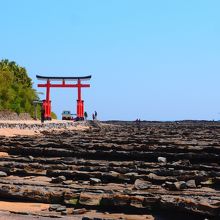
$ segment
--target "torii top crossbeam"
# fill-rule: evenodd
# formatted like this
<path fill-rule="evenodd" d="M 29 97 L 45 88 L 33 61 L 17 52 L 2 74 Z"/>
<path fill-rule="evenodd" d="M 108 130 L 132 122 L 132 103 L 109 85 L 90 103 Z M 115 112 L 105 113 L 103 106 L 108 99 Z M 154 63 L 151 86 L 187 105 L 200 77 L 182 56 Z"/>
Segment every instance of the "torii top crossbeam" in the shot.
<path fill-rule="evenodd" d="M 46 81 L 46 83 L 44 84 L 38 84 L 38 87 L 45 87 L 46 89 L 46 100 L 44 100 L 43 105 L 45 109 L 45 118 L 47 119 L 51 119 L 51 109 L 50 92 L 50 88 L 78 88 L 78 92 L 77 109 L 77 118 L 79 119 L 83 119 L 84 117 L 84 102 L 81 97 L 81 88 L 89 88 L 90 86 L 90 84 L 83 84 L 80 82 L 84 81 L 88 81 L 91 79 L 91 75 L 87 76 L 79 77 L 62 77 L 48 76 L 44 76 L 36 75 L 36 78 L 39 80 Z M 63 82 L 59 84 L 51 83 L 51 81 L 60 81 Z M 70 83 L 67 84 L 66 81 L 77 81 L 74 84 Z"/>
<path fill-rule="evenodd" d="M 44 76 L 36 75 L 36 78 L 40 80 L 49 80 L 58 81 L 62 80 L 75 81 L 79 80 L 83 81 L 87 81 L 91 79 L 92 76 L 91 75 L 87 76 L 79 77 L 62 77 L 48 76 Z"/>

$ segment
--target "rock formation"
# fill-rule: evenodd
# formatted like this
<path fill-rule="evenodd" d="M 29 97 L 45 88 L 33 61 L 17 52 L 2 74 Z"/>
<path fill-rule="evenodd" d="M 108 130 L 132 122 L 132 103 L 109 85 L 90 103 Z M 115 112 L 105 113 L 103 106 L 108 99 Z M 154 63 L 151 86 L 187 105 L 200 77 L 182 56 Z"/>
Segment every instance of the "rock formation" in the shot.
<path fill-rule="evenodd" d="M 156 216 L 167 213 L 189 219 L 205 219 L 220 218 L 220 124 L 216 122 L 197 122 L 188 121 L 169 123 L 142 122 L 140 126 L 133 123 L 116 123 L 112 125 L 92 126 L 87 131 L 78 131 L 48 132 L 36 137 L 0 137 L 0 152 L 6 152 L 11 156 L 5 157 L 0 157 L 0 199 L 40 202 L 60 205 L 59 213 L 69 214 L 65 208 L 74 208 L 74 210 L 93 209 L 109 212 L 117 211 L 125 213 Z M 56 207 L 52 205 L 51 210 Z"/>

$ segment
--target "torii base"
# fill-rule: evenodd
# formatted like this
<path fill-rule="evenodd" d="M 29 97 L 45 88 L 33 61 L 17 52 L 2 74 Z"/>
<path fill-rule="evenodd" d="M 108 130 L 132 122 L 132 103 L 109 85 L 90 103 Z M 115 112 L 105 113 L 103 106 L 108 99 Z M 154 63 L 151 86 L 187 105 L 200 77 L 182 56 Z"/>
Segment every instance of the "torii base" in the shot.
<path fill-rule="evenodd" d="M 77 120 L 84 120 L 84 101 L 82 100 L 77 100 Z"/>
<path fill-rule="evenodd" d="M 46 100 L 43 100 L 43 107 L 45 111 L 44 114 L 44 120 L 51 120 L 52 119 L 51 116 L 51 101 L 47 102 Z"/>

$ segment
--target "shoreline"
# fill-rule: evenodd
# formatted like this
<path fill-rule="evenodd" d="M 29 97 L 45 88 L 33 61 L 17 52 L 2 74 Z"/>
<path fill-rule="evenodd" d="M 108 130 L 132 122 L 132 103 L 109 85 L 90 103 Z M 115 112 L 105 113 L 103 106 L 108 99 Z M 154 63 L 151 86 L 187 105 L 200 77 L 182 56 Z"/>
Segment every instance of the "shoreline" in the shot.
<path fill-rule="evenodd" d="M 55 131 L 76 130 L 81 130 L 79 131 L 85 130 L 89 128 L 89 126 L 86 121 L 79 122 L 67 121 L 60 120 L 46 121 L 42 124 L 40 120 L 34 121 L 36 120 L 23 120 L 19 121 L 7 120 L 0 120 L 0 136 L 4 136 L 8 137 L 15 136 L 21 136 L 19 135 L 28 136 L 41 135 L 42 132 L 47 131 Z"/>

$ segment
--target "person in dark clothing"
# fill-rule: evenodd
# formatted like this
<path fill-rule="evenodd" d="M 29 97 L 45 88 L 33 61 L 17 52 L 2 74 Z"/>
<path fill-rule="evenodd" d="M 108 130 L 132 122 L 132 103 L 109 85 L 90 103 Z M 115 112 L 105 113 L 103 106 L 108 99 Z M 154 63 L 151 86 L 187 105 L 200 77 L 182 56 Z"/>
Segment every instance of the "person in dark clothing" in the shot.
<path fill-rule="evenodd" d="M 86 121 L 88 116 L 87 112 L 84 112 L 84 117 Z"/>
<path fill-rule="evenodd" d="M 95 114 L 92 114 L 93 122 L 95 119 Z"/>
<path fill-rule="evenodd" d="M 141 127 L 141 120 L 140 119 L 136 119 L 136 124 L 139 131 Z"/>
<path fill-rule="evenodd" d="M 97 111 L 95 111 L 95 119 L 97 119 Z"/>

